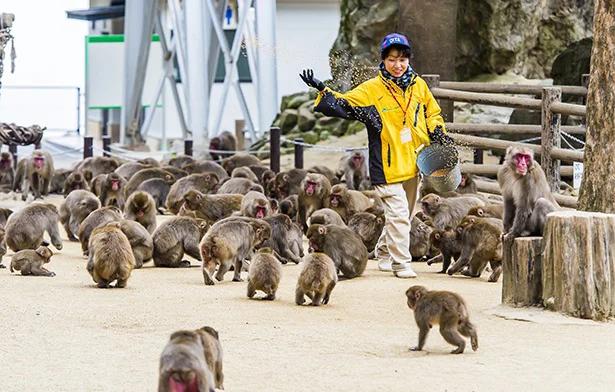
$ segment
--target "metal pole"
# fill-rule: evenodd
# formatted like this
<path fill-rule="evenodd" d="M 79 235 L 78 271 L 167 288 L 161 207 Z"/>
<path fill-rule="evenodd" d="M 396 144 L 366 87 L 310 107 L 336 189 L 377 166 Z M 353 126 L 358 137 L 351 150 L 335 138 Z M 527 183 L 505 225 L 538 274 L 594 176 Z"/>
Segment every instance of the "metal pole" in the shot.
<path fill-rule="evenodd" d="M 304 158 L 303 151 L 304 153 L 303 145 L 299 144 L 304 142 L 305 141 L 301 138 L 297 138 L 293 140 L 298 144 L 294 144 L 294 154 L 295 168 L 299 169 L 303 169 L 304 165 Z"/>
<path fill-rule="evenodd" d="M 184 154 L 189 156 L 193 156 L 193 140 L 186 139 L 184 143 Z"/>
<path fill-rule="evenodd" d="M 81 94 L 81 90 L 80 87 L 77 87 L 77 127 L 76 131 L 79 136 L 80 134 L 80 125 L 81 107 L 81 102 L 80 98 Z"/>
<path fill-rule="evenodd" d="M 84 139 L 84 148 L 83 155 L 84 159 L 88 158 L 93 156 L 93 137 L 91 136 L 85 136 Z"/>
<path fill-rule="evenodd" d="M 279 173 L 280 169 L 280 127 L 271 127 L 270 132 L 270 169 L 276 173 Z"/>
<path fill-rule="evenodd" d="M 13 158 L 14 168 L 17 168 L 18 159 L 17 154 L 17 145 L 15 144 L 10 144 L 9 147 L 9 152 L 12 154 Z"/>
<path fill-rule="evenodd" d="M 257 61 L 258 65 L 258 87 L 259 91 L 257 92 L 259 117 L 258 124 L 258 136 L 263 135 L 265 131 L 274 120 L 278 112 L 278 89 L 276 72 L 277 68 L 276 46 L 275 24 L 276 25 L 276 1 L 255 1 L 256 27 L 256 32 L 259 42 Z"/>
<path fill-rule="evenodd" d="M 111 142 L 111 137 L 107 135 L 106 135 L 102 137 L 103 146 L 103 150 L 105 151 L 103 154 L 104 157 L 110 157 L 110 153 L 109 155 Z"/>
<path fill-rule="evenodd" d="M 186 52 L 187 60 L 186 69 L 188 76 L 188 81 L 181 80 L 187 91 L 187 104 L 189 124 L 189 128 L 192 132 L 192 140 L 196 141 L 196 145 L 203 145 L 207 135 L 207 126 L 209 103 L 209 82 L 207 72 L 207 60 L 205 53 L 209 53 L 209 36 L 211 29 L 210 17 L 206 14 L 205 5 L 202 0 L 185 0 L 183 8 L 186 31 Z M 204 47 L 207 40 L 207 48 Z"/>

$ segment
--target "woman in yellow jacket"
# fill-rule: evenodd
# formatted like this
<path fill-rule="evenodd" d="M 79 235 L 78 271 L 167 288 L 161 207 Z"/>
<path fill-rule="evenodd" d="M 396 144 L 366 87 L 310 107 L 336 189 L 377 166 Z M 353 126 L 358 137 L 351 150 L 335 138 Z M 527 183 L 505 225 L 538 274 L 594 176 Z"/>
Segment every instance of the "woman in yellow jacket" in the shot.
<path fill-rule="evenodd" d="M 444 123 L 440 114 L 441 110 L 426 84 L 410 67 L 409 62 L 412 57 L 412 50 L 405 35 L 394 33 L 384 37 L 381 48 L 381 61 L 378 75 L 344 94 L 337 93 L 325 87 L 324 83 L 314 77 L 312 70 L 305 70 L 300 76 L 307 85 L 316 88 L 320 93 L 315 103 L 315 110 L 326 115 L 361 121 L 366 125 L 368 133 L 369 165 L 370 181 L 382 199 L 385 211 L 386 224 L 377 246 L 377 253 L 380 260 L 379 269 L 383 271 L 394 271 L 396 276 L 403 278 L 417 277 L 411 266 L 412 258 L 409 251 L 410 239 L 410 215 L 416 203 L 419 181 L 415 150 L 422 144 L 428 145 L 433 141 L 451 145 L 452 141 L 444 132 Z"/>

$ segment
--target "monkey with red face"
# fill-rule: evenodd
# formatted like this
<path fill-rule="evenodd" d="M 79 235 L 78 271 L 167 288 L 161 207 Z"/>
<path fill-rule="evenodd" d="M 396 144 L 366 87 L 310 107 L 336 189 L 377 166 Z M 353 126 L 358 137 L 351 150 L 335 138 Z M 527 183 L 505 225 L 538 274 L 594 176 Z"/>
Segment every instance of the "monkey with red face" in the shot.
<path fill-rule="evenodd" d="M 560 208 L 550 190 L 544 171 L 534 159 L 534 152 L 530 149 L 513 145 L 508 148 L 505 157 L 505 162 L 498 172 L 498 181 L 504 200 L 504 209 L 503 218 L 505 242 L 510 243 L 517 237 L 536 235 L 542 235 L 546 221 L 547 214 Z"/>

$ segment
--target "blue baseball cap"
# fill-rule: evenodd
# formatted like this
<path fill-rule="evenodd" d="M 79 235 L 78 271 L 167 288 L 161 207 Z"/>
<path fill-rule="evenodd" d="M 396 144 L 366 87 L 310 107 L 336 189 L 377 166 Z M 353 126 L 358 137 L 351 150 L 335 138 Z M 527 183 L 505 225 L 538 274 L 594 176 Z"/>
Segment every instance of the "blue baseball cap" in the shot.
<path fill-rule="evenodd" d="M 397 33 L 393 33 L 384 37 L 381 47 L 381 52 L 385 50 L 387 48 L 392 45 L 398 45 L 405 46 L 409 48 L 410 48 L 410 45 L 408 40 L 404 35 Z"/>

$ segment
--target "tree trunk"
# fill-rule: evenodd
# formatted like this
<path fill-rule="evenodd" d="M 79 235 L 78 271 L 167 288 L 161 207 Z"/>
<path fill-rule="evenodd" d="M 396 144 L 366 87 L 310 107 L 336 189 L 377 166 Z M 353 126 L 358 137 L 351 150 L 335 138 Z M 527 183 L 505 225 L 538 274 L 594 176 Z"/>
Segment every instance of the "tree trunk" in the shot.
<path fill-rule="evenodd" d="M 587 103 L 587 132 L 584 161 L 584 173 L 579 196 L 579 210 L 610 213 L 615 213 L 615 155 L 612 150 L 615 143 L 615 83 L 615 27 L 615 0 L 595 0 L 594 15 L 594 39 L 590 69 L 590 79 Z"/>
<path fill-rule="evenodd" d="M 615 245 L 615 215 L 598 213 L 574 211 L 561 211 L 550 213 L 545 230 L 542 264 L 543 300 L 554 305 L 554 309 L 576 317 L 600 320 L 615 316 Z"/>
<path fill-rule="evenodd" d="M 502 302 L 506 304 L 525 306 L 542 304 L 542 262 L 541 258 L 542 248 L 542 237 L 522 237 L 516 239 L 509 247 L 504 243 L 503 252 L 503 279 Z"/>

